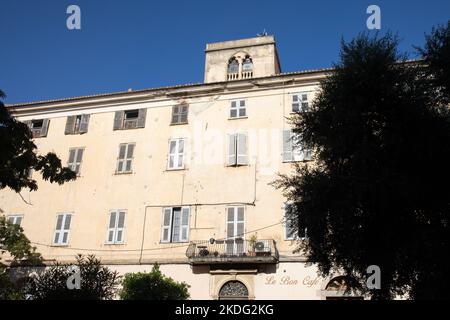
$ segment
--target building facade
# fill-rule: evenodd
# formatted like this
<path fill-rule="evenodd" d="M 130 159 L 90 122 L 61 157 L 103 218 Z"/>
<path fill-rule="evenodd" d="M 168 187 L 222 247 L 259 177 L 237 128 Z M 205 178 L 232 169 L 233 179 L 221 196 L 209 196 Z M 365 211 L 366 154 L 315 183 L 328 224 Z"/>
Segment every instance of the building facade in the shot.
<path fill-rule="evenodd" d="M 75 254 L 95 254 L 105 264 L 121 273 L 147 271 L 158 261 L 162 272 L 178 281 L 188 282 L 192 299 L 324 299 L 341 295 L 346 280 L 340 276 L 324 279 L 318 276 L 316 266 L 305 263 L 305 257 L 293 251 L 307 234 L 307 229 L 295 234 L 291 221 L 285 218 L 286 201 L 281 192 L 271 185 L 279 173 L 291 173 L 293 161 L 305 165 L 313 165 L 311 150 L 293 146 L 288 118 L 294 112 L 307 112 L 321 81 L 330 69 L 282 73 L 273 35 L 254 38 L 208 44 L 206 50 L 204 83 L 184 85 L 12 105 L 8 106 L 13 115 L 30 126 L 39 153 L 54 152 L 78 174 L 78 178 L 61 186 L 43 181 L 38 173 L 31 173 L 40 186 L 37 192 L 22 191 L 21 196 L 10 190 L 0 190 L 0 207 L 11 222 L 20 224 L 47 263 L 74 261 Z"/>

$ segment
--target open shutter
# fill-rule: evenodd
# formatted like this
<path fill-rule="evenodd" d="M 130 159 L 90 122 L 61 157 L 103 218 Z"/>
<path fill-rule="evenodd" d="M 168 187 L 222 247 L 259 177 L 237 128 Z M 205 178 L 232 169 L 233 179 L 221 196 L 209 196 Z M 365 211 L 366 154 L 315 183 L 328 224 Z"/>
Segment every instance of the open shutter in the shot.
<path fill-rule="evenodd" d="M 164 208 L 163 211 L 163 218 L 162 229 L 161 242 L 170 242 L 171 237 L 171 233 L 172 213 L 172 208 Z"/>
<path fill-rule="evenodd" d="M 124 112 L 122 111 L 116 111 L 115 114 L 113 130 L 119 130 L 123 128 L 123 122 Z"/>
<path fill-rule="evenodd" d="M 49 119 L 45 119 L 44 118 L 43 123 L 40 133 L 40 135 L 38 136 L 42 137 L 46 137 L 48 132 L 49 124 L 50 120 Z"/>
<path fill-rule="evenodd" d="M 75 169 L 74 163 L 75 161 L 76 149 L 71 149 L 69 152 L 69 156 L 68 165 L 71 169 L 72 170 L 74 171 Z"/>
<path fill-rule="evenodd" d="M 287 129 L 289 130 L 283 130 L 283 161 L 292 161 L 293 159 L 292 141 L 291 136 L 291 130 Z"/>
<path fill-rule="evenodd" d="M 28 126 L 28 128 L 32 129 L 31 128 L 32 121 L 30 120 L 26 121 L 24 121 L 22 122 Z"/>
<path fill-rule="evenodd" d="M 137 124 L 137 128 L 144 128 L 145 126 L 146 117 L 146 113 L 147 109 L 143 108 L 141 109 L 139 109 L 138 116 Z"/>
<path fill-rule="evenodd" d="M 119 153 L 117 167 L 117 172 L 121 172 L 125 170 L 124 167 L 125 157 L 127 146 L 126 144 L 121 144 L 119 147 Z"/>
<path fill-rule="evenodd" d="M 75 122 L 76 120 L 76 116 L 68 116 L 67 119 L 65 129 L 65 133 L 66 135 L 75 133 L 74 132 Z"/>
<path fill-rule="evenodd" d="M 248 164 L 247 147 L 247 135 L 242 133 L 238 133 L 240 134 L 237 134 L 237 164 L 240 165 L 244 165 Z"/>
<path fill-rule="evenodd" d="M 183 207 L 182 210 L 181 229 L 181 236 L 180 241 L 187 242 L 188 240 L 189 230 L 189 226 L 190 208 L 188 207 Z"/>
<path fill-rule="evenodd" d="M 231 166 L 236 165 L 236 139 L 237 135 L 235 134 L 229 134 L 228 137 L 229 144 L 228 153 L 228 165 Z"/>
<path fill-rule="evenodd" d="M 88 128 L 90 116 L 89 114 L 85 114 L 81 115 L 81 120 L 79 129 L 79 133 L 86 133 L 88 132 Z"/>
<path fill-rule="evenodd" d="M 128 144 L 127 148 L 126 163 L 125 171 L 129 172 L 130 171 L 132 170 L 132 160 L 134 152 L 134 149 L 135 145 L 133 144 Z"/>

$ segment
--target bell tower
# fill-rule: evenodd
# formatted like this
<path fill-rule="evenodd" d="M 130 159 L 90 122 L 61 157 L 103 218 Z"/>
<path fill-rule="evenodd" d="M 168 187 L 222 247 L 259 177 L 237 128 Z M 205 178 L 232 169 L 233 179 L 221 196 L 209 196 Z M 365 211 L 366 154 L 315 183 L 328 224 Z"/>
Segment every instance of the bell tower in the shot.
<path fill-rule="evenodd" d="M 206 44 L 205 71 L 204 83 L 240 80 L 274 75 L 279 74 L 281 70 L 274 37 L 265 35 L 253 38 L 212 43 Z"/>

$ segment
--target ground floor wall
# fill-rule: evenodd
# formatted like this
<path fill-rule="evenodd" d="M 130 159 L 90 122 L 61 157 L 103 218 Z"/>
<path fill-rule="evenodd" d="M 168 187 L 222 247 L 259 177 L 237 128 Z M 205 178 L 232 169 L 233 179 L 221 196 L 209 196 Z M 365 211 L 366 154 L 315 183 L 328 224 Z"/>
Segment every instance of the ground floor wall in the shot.
<path fill-rule="evenodd" d="M 317 269 L 314 265 L 308 265 L 304 262 L 282 262 L 272 265 L 233 268 L 211 268 L 208 266 L 192 266 L 188 264 L 164 264 L 160 265 L 160 269 L 165 275 L 170 277 L 177 281 L 183 281 L 190 285 L 189 292 L 192 299 L 196 300 L 200 299 L 205 300 L 221 298 L 220 291 L 226 284 L 232 282 L 238 282 L 244 285 L 247 290 L 249 299 L 264 300 L 290 299 L 297 300 L 316 300 L 325 299 L 327 295 L 325 288 L 330 279 L 318 276 Z M 147 272 L 152 269 L 152 265 L 110 265 L 110 269 L 117 270 L 121 275 L 131 272 Z"/>

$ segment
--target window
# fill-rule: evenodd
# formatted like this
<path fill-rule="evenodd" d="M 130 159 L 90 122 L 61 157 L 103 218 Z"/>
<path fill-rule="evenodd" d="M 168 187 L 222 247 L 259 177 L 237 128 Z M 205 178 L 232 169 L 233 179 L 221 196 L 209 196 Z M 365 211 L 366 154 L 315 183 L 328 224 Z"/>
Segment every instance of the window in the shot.
<path fill-rule="evenodd" d="M 312 155 L 310 149 L 303 148 L 296 145 L 295 136 L 292 130 L 288 129 L 283 131 L 283 162 L 300 161 L 306 161 L 311 160 Z"/>
<path fill-rule="evenodd" d="M 190 211 L 189 207 L 172 207 L 168 208 L 163 208 L 163 218 L 162 227 L 161 242 L 187 242 L 189 235 L 189 221 Z"/>
<path fill-rule="evenodd" d="M 7 217 L 7 221 L 12 224 L 19 225 L 20 227 L 23 217 L 22 215 L 11 215 Z"/>
<path fill-rule="evenodd" d="M 253 75 L 253 66 L 252 59 L 248 56 L 247 55 L 242 64 L 242 78 L 244 79 L 251 78 Z"/>
<path fill-rule="evenodd" d="M 239 70 L 239 63 L 236 58 L 235 59 L 234 57 L 229 60 L 227 71 L 229 75 L 232 74 L 238 74 Z"/>
<path fill-rule="evenodd" d="M 136 109 L 123 111 L 119 111 L 115 112 L 114 123 L 113 131 L 114 130 L 132 129 L 137 128 L 145 128 L 146 112 L 146 108 L 141 109 Z"/>
<path fill-rule="evenodd" d="M 68 116 L 67 118 L 65 130 L 65 135 L 72 134 L 80 134 L 85 133 L 88 131 L 88 127 L 90 116 L 89 114 L 82 114 L 84 115 Z"/>
<path fill-rule="evenodd" d="M 68 167 L 73 171 L 78 174 L 80 173 L 80 168 L 84 151 L 84 148 L 74 148 L 69 150 L 69 154 Z"/>
<path fill-rule="evenodd" d="M 67 245 L 69 240 L 69 233 L 71 222 L 72 214 L 66 213 L 62 214 L 58 214 L 53 243 L 55 245 Z"/>
<path fill-rule="evenodd" d="M 116 173 L 128 173 L 132 171 L 132 166 L 133 156 L 135 145 L 134 143 L 127 143 L 123 144 L 119 144 L 119 153 L 118 157 Z"/>
<path fill-rule="evenodd" d="M 228 140 L 229 140 L 228 163 L 229 166 L 248 165 L 247 146 L 247 135 L 243 133 L 236 133 L 234 134 L 230 134 Z"/>
<path fill-rule="evenodd" d="M 246 111 L 245 100 L 237 100 L 231 102 L 230 113 L 230 118 L 232 119 L 237 118 L 246 117 Z"/>
<path fill-rule="evenodd" d="M 185 141 L 182 137 L 178 139 L 171 139 L 169 142 L 168 168 L 169 169 L 183 169 L 184 167 L 184 147 Z"/>
<path fill-rule="evenodd" d="M 306 233 L 307 229 L 306 228 L 302 228 L 300 233 L 298 233 L 297 228 L 299 228 L 295 218 L 293 216 L 291 212 L 292 212 L 292 205 L 287 203 L 286 203 L 284 207 L 284 219 L 285 235 L 285 239 L 287 240 L 304 239 L 306 238 Z"/>
<path fill-rule="evenodd" d="M 123 239 L 125 215 L 125 211 L 121 210 L 110 211 L 108 228 L 107 243 L 110 244 L 119 244 L 123 243 Z"/>
<path fill-rule="evenodd" d="M 47 136 L 50 119 L 40 119 L 38 120 L 25 121 L 25 122 L 29 127 L 31 131 L 33 139 L 34 138 L 45 137 Z"/>
<path fill-rule="evenodd" d="M 179 105 L 177 106 L 173 106 L 172 111 L 172 117 L 171 124 L 180 124 L 187 123 L 188 121 L 188 105 Z"/>
<path fill-rule="evenodd" d="M 309 110 L 309 94 L 307 93 L 297 93 L 299 94 L 294 94 L 292 97 L 292 112 L 308 112 Z"/>

